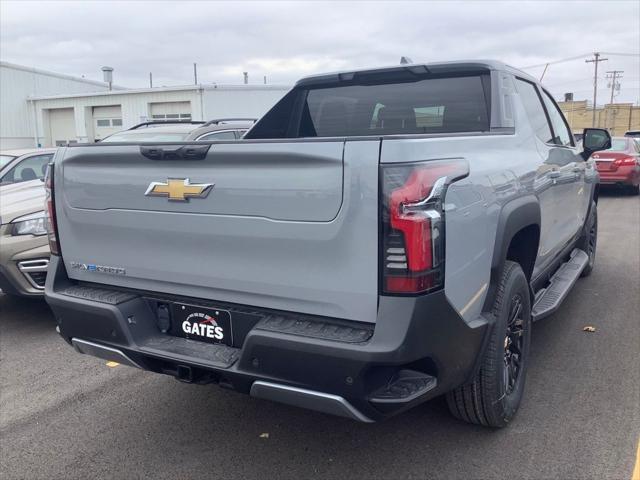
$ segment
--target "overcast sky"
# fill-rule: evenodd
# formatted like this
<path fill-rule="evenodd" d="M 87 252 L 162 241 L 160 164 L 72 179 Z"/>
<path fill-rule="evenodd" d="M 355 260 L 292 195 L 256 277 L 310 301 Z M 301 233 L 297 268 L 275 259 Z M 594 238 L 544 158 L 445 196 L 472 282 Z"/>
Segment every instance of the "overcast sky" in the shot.
<path fill-rule="evenodd" d="M 640 102 L 640 4 L 637 0 L 581 2 L 577 1 L 507 2 L 466 1 L 396 2 L 233 2 L 109 1 L 44 2 L 0 0 L 0 58 L 4 61 L 100 80 L 100 66 L 114 66 L 114 83 L 127 87 L 148 87 L 148 72 L 153 72 L 154 86 L 193 84 L 193 61 L 198 64 L 199 83 L 242 83 L 242 71 L 248 71 L 251 83 L 262 83 L 265 74 L 269 83 L 291 83 L 301 76 L 325 71 L 395 64 L 403 54 L 416 62 L 489 58 L 501 60 L 519 68 L 579 56 L 577 60 L 549 65 L 543 81 L 558 99 L 565 92 L 574 92 L 576 99 L 592 98 L 593 66 L 583 60 L 596 51 L 606 52 L 607 61 L 600 64 L 599 103 L 610 100 L 605 71 L 624 70 L 617 101 Z M 539 78 L 544 66 L 526 70 Z"/>

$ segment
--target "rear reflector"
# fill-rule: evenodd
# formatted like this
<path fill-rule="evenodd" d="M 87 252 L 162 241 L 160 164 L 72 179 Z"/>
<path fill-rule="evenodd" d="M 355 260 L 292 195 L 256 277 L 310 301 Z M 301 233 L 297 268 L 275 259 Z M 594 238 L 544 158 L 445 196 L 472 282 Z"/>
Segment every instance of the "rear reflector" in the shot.
<path fill-rule="evenodd" d="M 383 278 L 382 292 L 387 293 L 422 293 L 442 288 L 444 281 L 444 200 L 447 186 L 452 182 L 469 174 L 466 160 L 453 160 L 387 165 L 381 167 L 383 206 L 381 213 L 382 235 L 382 246 L 381 259 Z"/>
<path fill-rule="evenodd" d="M 47 232 L 51 254 L 60 255 L 60 251 L 58 237 L 54 198 L 54 164 L 49 162 L 45 176 L 45 190 L 46 194 L 45 201 L 45 210 L 47 218 Z"/>

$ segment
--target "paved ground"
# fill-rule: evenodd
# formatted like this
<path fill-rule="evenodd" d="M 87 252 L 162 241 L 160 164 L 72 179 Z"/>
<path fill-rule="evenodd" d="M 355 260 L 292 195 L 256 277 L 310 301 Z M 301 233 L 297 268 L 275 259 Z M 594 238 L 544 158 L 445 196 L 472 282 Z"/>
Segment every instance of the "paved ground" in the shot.
<path fill-rule="evenodd" d="M 108 368 L 104 361 L 77 354 L 55 335 L 53 318 L 44 303 L 0 297 L 0 477 L 5 478 L 306 478 L 556 478 L 631 479 L 640 427 L 640 199 L 611 193 L 601 199 L 598 257 L 594 274 L 578 284 L 557 314 L 535 325 L 532 343 L 533 358 L 522 409 L 510 427 L 496 432 L 452 420 L 443 401 L 438 399 L 384 423 L 367 425 L 250 398 L 211 386 L 188 386 L 173 379 L 124 367 Z M 595 325 L 597 333 L 583 333 L 584 325 Z"/>

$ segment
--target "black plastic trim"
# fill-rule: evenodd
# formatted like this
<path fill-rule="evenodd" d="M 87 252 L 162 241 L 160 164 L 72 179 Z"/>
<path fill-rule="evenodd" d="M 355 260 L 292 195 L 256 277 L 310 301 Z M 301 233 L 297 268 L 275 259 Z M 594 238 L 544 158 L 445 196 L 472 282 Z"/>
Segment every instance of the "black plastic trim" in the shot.
<path fill-rule="evenodd" d="M 198 383 L 215 382 L 247 394 L 254 382 L 260 380 L 342 397 L 368 418 L 378 420 L 397 413 L 452 389 L 467 381 L 481 358 L 483 345 L 489 322 L 482 317 L 468 324 L 449 303 L 443 291 L 418 297 L 380 297 L 377 319 L 372 337 L 364 343 L 351 343 L 253 327 L 247 334 L 242 347 L 223 351 L 225 360 L 201 353 L 211 345 L 175 337 L 166 345 L 168 337 L 160 332 L 148 300 L 140 296 L 116 305 L 67 296 L 60 293 L 73 283 L 68 278 L 62 262 L 58 257 L 53 257 L 44 294 L 58 321 L 61 334 L 66 341 L 76 338 L 119 350 L 137 364 L 148 370 L 178 376 L 183 380 Z M 398 371 L 406 369 L 420 372 L 437 379 L 437 386 L 414 399 L 385 403 L 384 408 L 374 406 L 369 400 L 371 394 L 390 381 Z"/>
<path fill-rule="evenodd" d="M 533 225 L 540 227 L 541 221 L 541 215 L 540 206 L 537 198 L 532 195 L 527 195 L 514 200 L 506 204 L 501 211 L 496 232 L 494 248 L 491 267 L 491 277 L 490 284 L 484 304 L 483 311 L 490 312 L 494 302 L 497 286 L 511 241 L 517 233 L 524 228 Z"/>

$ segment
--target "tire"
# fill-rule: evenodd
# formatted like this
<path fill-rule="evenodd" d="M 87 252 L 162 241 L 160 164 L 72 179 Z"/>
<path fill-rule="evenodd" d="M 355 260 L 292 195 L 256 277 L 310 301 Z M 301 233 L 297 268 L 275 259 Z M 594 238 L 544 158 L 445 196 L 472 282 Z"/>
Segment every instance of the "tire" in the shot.
<path fill-rule="evenodd" d="M 591 274 L 595 263 L 597 243 L 598 225 L 597 204 L 592 202 L 588 219 L 583 234 L 578 241 L 576 247 L 584 251 L 589 257 L 587 264 L 581 273 L 581 277 L 586 277 Z"/>
<path fill-rule="evenodd" d="M 635 196 L 640 195 L 640 184 L 638 185 L 632 185 L 628 187 L 628 193 L 631 195 Z"/>
<path fill-rule="evenodd" d="M 528 281 L 520 265 L 511 261 L 506 261 L 502 273 L 492 311 L 495 319 L 479 370 L 472 382 L 447 393 L 447 404 L 453 416 L 467 422 L 497 428 L 505 427 L 515 415 L 522 399 L 528 362 L 531 332 L 531 304 Z"/>

